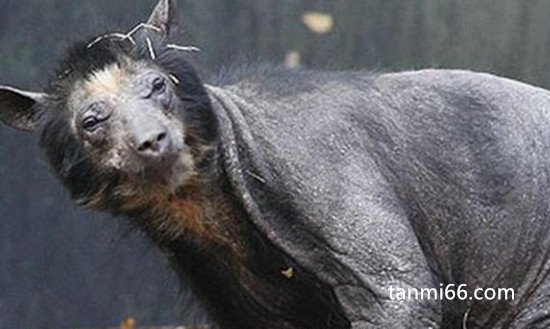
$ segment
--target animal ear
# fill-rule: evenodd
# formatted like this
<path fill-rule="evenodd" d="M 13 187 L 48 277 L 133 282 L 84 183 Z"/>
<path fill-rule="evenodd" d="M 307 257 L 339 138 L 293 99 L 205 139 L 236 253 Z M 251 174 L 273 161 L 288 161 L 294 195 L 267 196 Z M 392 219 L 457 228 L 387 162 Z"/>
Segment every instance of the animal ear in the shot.
<path fill-rule="evenodd" d="M 177 15 L 176 11 L 175 0 L 160 0 L 153 11 L 147 23 L 148 24 L 160 28 L 162 32 L 165 36 L 169 36 L 171 32 L 176 29 L 178 24 L 177 19 Z"/>
<path fill-rule="evenodd" d="M 38 108 L 36 105 L 41 104 L 46 100 L 46 94 L 20 90 L 10 87 L 4 86 L 0 86 L 0 120 L 8 125 L 21 130 L 30 131 L 34 131 L 38 126 Z"/>

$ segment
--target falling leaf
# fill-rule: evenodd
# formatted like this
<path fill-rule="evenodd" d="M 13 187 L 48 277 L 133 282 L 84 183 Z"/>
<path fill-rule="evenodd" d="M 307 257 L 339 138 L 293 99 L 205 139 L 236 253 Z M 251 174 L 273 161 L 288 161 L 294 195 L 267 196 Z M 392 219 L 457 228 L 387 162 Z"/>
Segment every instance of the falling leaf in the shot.
<path fill-rule="evenodd" d="M 300 68 L 301 56 L 299 52 L 295 50 L 291 50 L 286 54 L 284 64 L 287 68 L 291 69 Z"/>
<path fill-rule="evenodd" d="M 126 317 L 120 324 L 120 329 L 134 329 L 136 324 L 136 320 L 134 318 L 130 317 Z"/>
<path fill-rule="evenodd" d="M 291 267 L 290 267 L 286 270 L 281 271 L 282 275 L 286 277 L 287 279 L 291 279 L 294 275 L 294 269 Z"/>
<path fill-rule="evenodd" d="M 334 20 L 332 15 L 327 13 L 317 12 L 307 12 L 302 16 L 302 20 L 303 24 L 313 32 L 319 34 L 325 34 L 329 32 L 333 29 L 334 24 Z"/>

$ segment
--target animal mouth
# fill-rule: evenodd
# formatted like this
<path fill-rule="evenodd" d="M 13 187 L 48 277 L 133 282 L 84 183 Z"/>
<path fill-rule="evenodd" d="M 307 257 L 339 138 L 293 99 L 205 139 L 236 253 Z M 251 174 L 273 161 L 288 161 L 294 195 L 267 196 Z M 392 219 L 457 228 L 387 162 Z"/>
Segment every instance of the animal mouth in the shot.
<path fill-rule="evenodd" d="M 167 151 L 153 159 L 145 159 L 143 166 L 144 166 L 144 172 L 146 176 L 152 176 L 157 178 L 168 175 L 176 165 L 179 155 L 177 150 L 171 150 Z"/>

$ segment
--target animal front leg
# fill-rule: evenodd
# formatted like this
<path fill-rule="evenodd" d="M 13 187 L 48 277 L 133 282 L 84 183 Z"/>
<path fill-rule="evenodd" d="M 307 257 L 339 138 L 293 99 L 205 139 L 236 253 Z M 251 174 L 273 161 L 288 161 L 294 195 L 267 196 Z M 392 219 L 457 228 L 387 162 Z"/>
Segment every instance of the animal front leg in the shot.
<path fill-rule="evenodd" d="M 349 225 L 343 225 L 345 232 L 331 233 L 332 244 L 338 252 L 334 254 L 336 260 L 352 273 L 345 282 L 335 283 L 335 293 L 354 329 L 363 328 L 440 328 L 443 321 L 441 300 L 434 298 L 433 291 L 439 292 L 439 282 L 435 282 L 433 274 L 412 227 L 400 211 L 378 204 L 368 203 L 368 210 L 362 213 L 372 214 L 367 218 L 352 218 L 350 213 L 341 221 L 350 220 L 354 222 Z M 432 292 L 432 296 L 427 296 L 428 289 Z"/>

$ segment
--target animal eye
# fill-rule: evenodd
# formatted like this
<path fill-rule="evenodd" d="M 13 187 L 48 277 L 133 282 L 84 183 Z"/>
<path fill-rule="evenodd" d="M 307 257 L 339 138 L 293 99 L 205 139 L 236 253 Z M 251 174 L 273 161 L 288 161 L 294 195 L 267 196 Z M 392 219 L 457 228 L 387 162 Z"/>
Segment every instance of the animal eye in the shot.
<path fill-rule="evenodd" d="M 164 78 L 160 77 L 154 79 L 152 85 L 152 94 L 159 94 L 163 92 L 166 88 L 166 83 Z"/>
<path fill-rule="evenodd" d="M 100 125 L 102 123 L 108 120 L 111 116 L 112 110 L 102 102 L 98 102 L 89 106 L 82 116 L 81 123 L 82 128 L 90 132 L 94 132 Z"/>
<path fill-rule="evenodd" d="M 93 116 L 88 116 L 84 118 L 82 122 L 82 127 L 88 131 L 94 131 L 97 127 L 97 126 L 100 122 L 100 121 L 97 117 Z"/>

